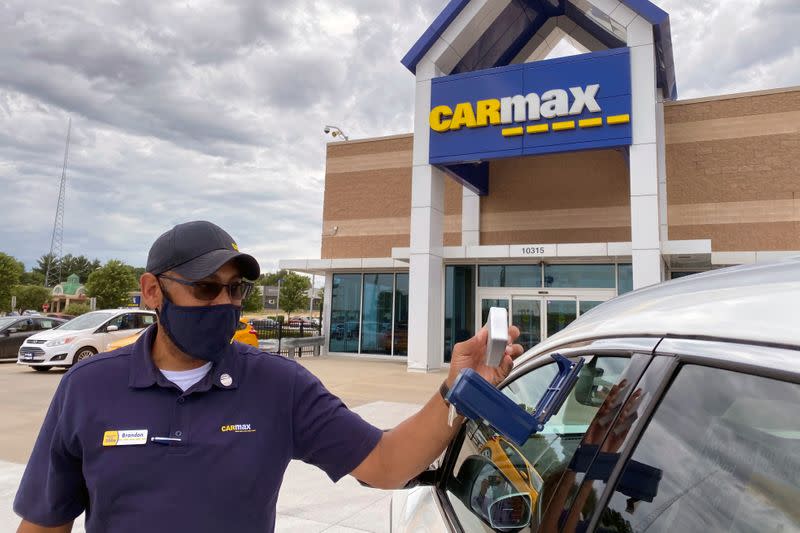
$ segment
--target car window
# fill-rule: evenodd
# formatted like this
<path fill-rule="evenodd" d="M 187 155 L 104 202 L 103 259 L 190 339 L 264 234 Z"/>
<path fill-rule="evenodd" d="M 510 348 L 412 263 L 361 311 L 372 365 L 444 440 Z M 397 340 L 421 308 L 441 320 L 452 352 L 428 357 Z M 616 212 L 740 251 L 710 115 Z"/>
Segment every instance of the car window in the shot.
<path fill-rule="evenodd" d="M 662 472 L 661 479 L 649 495 L 634 497 L 624 494 L 624 488 L 618 485 L 600 519 L 599 529 L 615 532 L 689 532 L 722 531 L 738 532 L 800 531 L 800 385 L 736 372 L 687 364 L 680 370 L 648 425 L 631 457 L 622 476 L 636 464 L 651 465 Z"/>
<path fill-rule="evenodd" d="M 53 319 L 47 318 L 40 318 L 36 320 L 38 326 L 37 329 L 44 330 L 50 329 L 54 327 L 56 323 Z"/>
<path fill-rule="evenodd" d="M 101 326 L 102 324 L 112 316 L 112 312 L 92 312 L 77 317 L 69 321 L 60 327 L 61 330 L 80 330 L 94 328 Z"/>
<path fill-rule="evenodd" d="M 156 319 L 154 315 L 147 313 L 136 313 L 137 321 L 137 328 L 145 328 L 155 323 Z"/>
<path fill-rule="evenodd" d="M 10 327 L 15 328 L 18 332 L 30 332 L 35 330 L 34 323 L 32 319 L 24 319 L 18 321 Z"/>
<path fill-rule="evenodd" d="M 135 329 L 139 326 L 137 326 L 136 314 L 132 313 L 128 313 L 117 316 L 109 322 L 107 326 L 116 326 L 120 331 L 125 330 Z"/>
<path fill-rule="evenodd" d="M 644 368 L 648 357 L 635 355 L 633 359 L 626 357 L 604 357 L 585 356 L 586 363 L 577 384 L 559 412 L 553 415 L 542 431 L 532 436 L 521 447 L 498 434 L 487 423 L 467 421 L 464 435 L 453 472 L 447 479 L 445 489 L 454 511 L 466 531 L 494 531 L 486 517 L 472 506 L 470 496 L 474 490 L 479 490 L 473 472 L 463 470 L 473 462 L 476 455 L 491 461 L 502 475 L 507 486 L 513 487 L 515 492 L 528 495 L 531 503 L 530 522 L 525 528 L 514 528 L 515 531 L 536 530 L 541 523 L 544 510 L 596 413 L 610 391 L 625 376 L 635 380 Z M 503 389 L 504 394 L 531 413 L 557 372 L 556 364 L 547 364 L 523 375 Z M 498 497 L 504 494 L 495 490 Z"/>

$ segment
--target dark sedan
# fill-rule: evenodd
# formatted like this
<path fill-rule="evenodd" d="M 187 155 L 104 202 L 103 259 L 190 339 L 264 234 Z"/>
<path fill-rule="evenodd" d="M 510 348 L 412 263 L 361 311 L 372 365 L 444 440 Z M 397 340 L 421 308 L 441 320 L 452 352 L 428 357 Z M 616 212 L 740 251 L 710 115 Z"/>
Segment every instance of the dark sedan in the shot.
<path fill-rule="evenodd" d="M 0 360 L 17 360 L 18 351 L 24 340 L 36 333 L 56 327 L 66 322 L 66 320 L 58 318 L 38 316 L 23 316 L 19 317 L 0 317 Z"/>

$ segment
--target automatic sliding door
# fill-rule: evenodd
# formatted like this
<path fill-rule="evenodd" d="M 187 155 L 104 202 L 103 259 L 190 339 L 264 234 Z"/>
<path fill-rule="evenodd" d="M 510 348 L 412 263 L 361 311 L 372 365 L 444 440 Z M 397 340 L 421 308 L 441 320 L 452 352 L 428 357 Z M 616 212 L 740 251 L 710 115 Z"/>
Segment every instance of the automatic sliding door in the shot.
<path fill-rule="evenodd" d="M 577 301 L 574 299 L 546 299 L 546 311 L 547 333 L 548 337 L 567 327 L 570 323 L 576 319 L 577 315 Z"/>
<path fill-rule="evenodd" d="M 483 326 L 486 322 L 488 318 L 489 309 L 492 307 L 498 307 L 505 308 L 508 312 L 509 308 L 509 300 L 505 298 L 494 299 L 490 298 L 481 298 L 481 323 L 479 324 L 479 328 Z"/>
<path fill-rule="evenodd" d="M 520 298 L 514 297 L 512 300 L 512 312 L 511 323 L 519 328 L 520 332 L 520 336 L 517 341 L 526 350 L 536 345 L 542 340 L 541 331 L 541 320 L 542 316 L 541 309 L 541 299 Z"/>

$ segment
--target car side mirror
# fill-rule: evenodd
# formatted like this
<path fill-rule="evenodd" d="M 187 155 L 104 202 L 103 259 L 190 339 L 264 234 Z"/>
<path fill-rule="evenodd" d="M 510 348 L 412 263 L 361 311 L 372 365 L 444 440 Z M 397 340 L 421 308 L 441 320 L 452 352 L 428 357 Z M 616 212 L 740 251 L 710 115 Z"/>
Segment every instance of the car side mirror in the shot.
<path fill-rule="evenodd" d="M 110 325 L 106 327 L 106 332 L 113 332 L 118 331 L 119 327 L 115 325 Z"/>
<path fill-rule="evenodd" d="M 530 494 L 522 491 L 508 480 L 499 467 L 483 455 L 472 455 L 465 459 L 452 487 L 453 493 L 479 517 L 493 528 L 500 531 L 516 531 L 529 525 L 531 519 L 533 502 Z"/>
<path fill-rule="evenodd" d="M 532 500 L 530 494 L 518 493 L 498 497 L 489 504 L 487 513 L 489 521 L 491 527 L 498 530 L 505 530 L 522 528 L 530 525 L 531 517 Z"/>
<path fill-rule="evenodd" d="M 5 336 L 10 336 L 8 335 L 16 333 L 19 331 L 18 328 L 10 328 L 5 331 Z"/>

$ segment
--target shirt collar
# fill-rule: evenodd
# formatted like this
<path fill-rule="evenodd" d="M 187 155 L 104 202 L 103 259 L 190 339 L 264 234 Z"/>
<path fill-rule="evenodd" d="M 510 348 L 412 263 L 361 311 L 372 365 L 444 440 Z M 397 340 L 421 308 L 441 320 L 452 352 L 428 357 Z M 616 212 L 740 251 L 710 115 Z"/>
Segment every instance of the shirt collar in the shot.
<path fill-rule="evenodd" d="M 158 326 L 154 324 L 146 329 L 134 344 L 132 349 L 129 382 L 129 386 L 133 388 L 147 388 L 156 384 L 166 388 L 174 388 L 173 384 L 167 380 L 153 362 L 151 351 L 155 340 Z M 240 379 L 240 357 L 236 343 L 231 343 L 225 350 L 223 357 L 219 362 L 214 363 L 208 374 L 199 382 L 188 391 L 195 392 L 208 391 L 213 386 L 223 389 L 237 389 Z"/>

